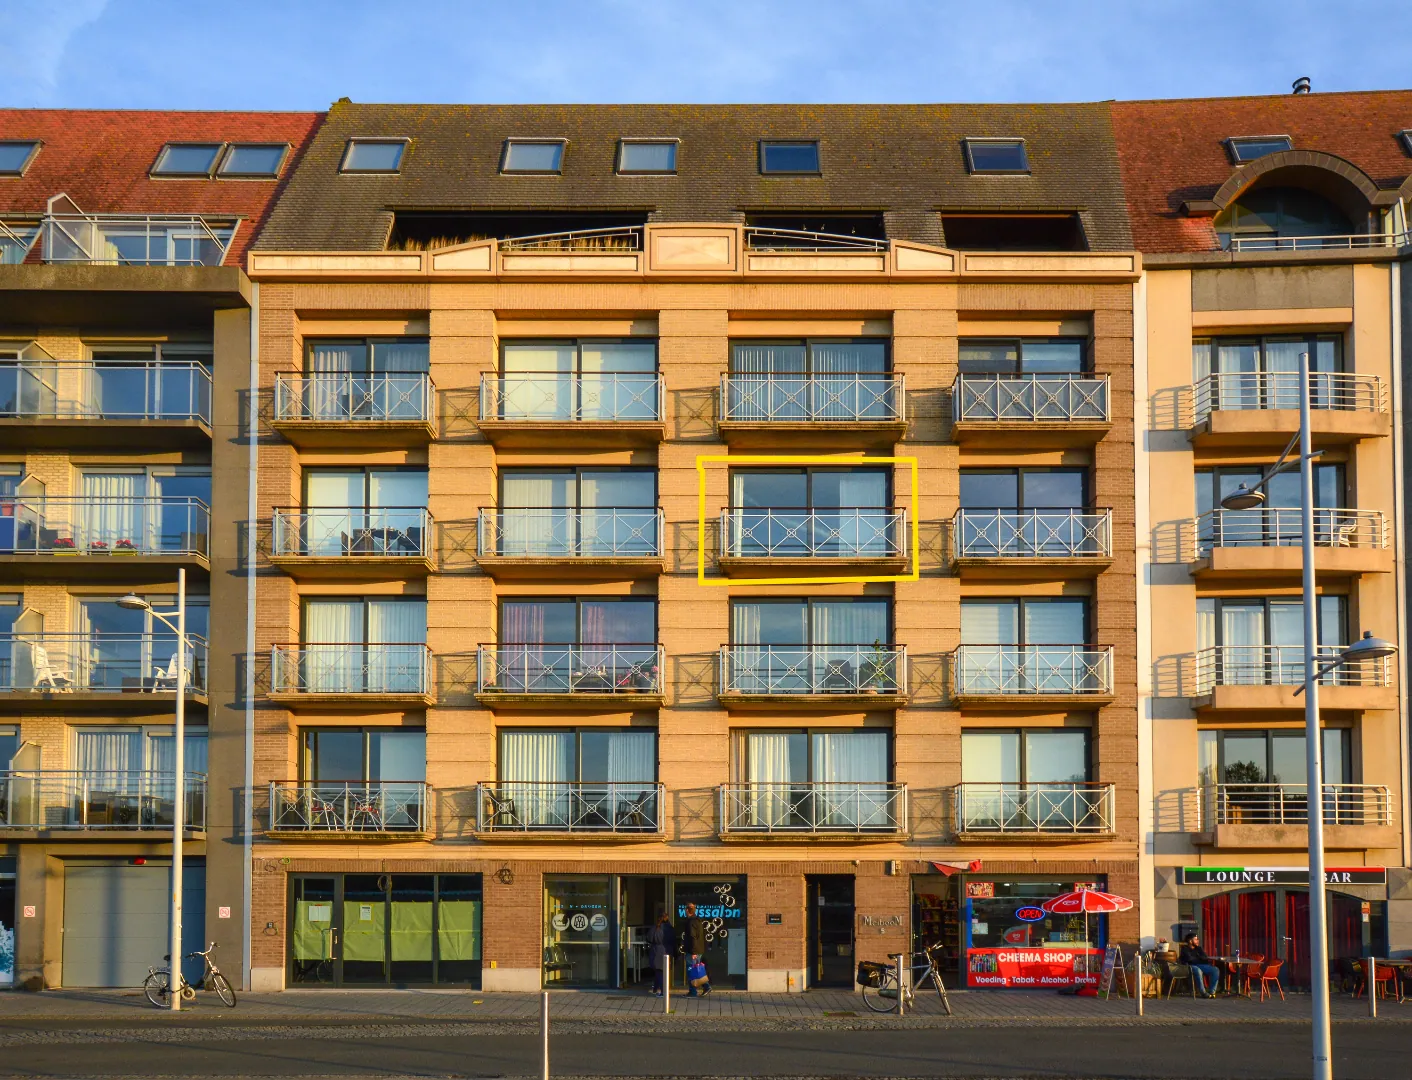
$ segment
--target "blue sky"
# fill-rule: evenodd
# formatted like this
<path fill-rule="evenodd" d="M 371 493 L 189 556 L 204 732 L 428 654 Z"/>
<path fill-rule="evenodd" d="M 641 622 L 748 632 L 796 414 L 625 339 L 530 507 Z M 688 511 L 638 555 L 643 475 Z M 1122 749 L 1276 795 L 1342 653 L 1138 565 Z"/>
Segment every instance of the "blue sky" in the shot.
<path fill-rule="evenodd" d="M 0 0 L 0 40 L 6 44 L 0 71 L 0 105 L 32 107 L 319 109 L 342 95 L 362 102 L 722 102 L 1043 101 L 1286 93 L 1296 75 L 1310 75 L 1316 91 L 1412 87 L 1412 39 L 1404 0 L 1315 2 L 975 0 L 961 3 L 917 0 L 555 0 L 194 0 Z"/>

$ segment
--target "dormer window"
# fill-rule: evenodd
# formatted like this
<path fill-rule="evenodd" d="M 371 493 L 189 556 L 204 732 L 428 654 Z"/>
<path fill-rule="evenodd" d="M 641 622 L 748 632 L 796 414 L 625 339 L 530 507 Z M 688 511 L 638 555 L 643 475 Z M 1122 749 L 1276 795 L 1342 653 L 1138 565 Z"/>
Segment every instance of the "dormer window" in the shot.
<path fill-rule="evenodd" d="M 1286 135 L 1267 136 L 1234 137 L 1227 140 L 1227 148 L 1233 163 L 1238 165 L 1250 162 L 1267 155 L 1290 150 L 1292 146 L 1292 139 Z"/>
<path fill-rule="evenodd" d="M 354 138 L 348 140 L 340 169 L 342 173 L 394 174 L 400 172 L 400 164 L 409 140 L 402 138 Z"/>
<path fill-rule="evenodd" d="M 168 143 L 163 148 L 151 169 L 151 175 L 161 177 L 184 178 L 209 178 L 225 144 L 219 143 Z"/>
<path fill-rule="evenodd" d="M 618 145 L 617 173 L 622 174 L 665 175 L 675 174 L 678 141 L 674 139 L 621 139 Z"/>
<path fill-rule="evenodd" d="M 21 177 L 37 154 L 40 146 L 38 140 L 0 140 L 0 177 Z"/>
<path fill-rule="evenodd" d="M 1398 137 L 1405 152 L 1412 157 L 1412 129 L 1405 129 L 1400 132 Z"/>
<path fill-rule="evenodd" d="M 1024 175 L 1029 173 L 1030 169 L 1024 140 L 1017 138 L 965 138 L 964 145 L 968 172 L 972 174 Z"/>
<path fill-rule="evenodd" d="M 759 144 L 759 169 L 762 174 L 781 175 L 817 175 L 821 173 L 819 145 L 818 141 L 780 140 L 762 140 Z"/>
<path fill-rule="evenodd" d="M 548 175 L 561 174 L 565 139 L 518 139 L 512 138 L 505 141 L 500 172 L 508 174 L 539 174 Z"/>
<path fill-rule="evenodd" d="M 289 148 L 287 143 L 272 144 L 231 144 L 221 163 L 218 174 L 223 177 L 239 178 L 272 179 L 278 177 Z"/>

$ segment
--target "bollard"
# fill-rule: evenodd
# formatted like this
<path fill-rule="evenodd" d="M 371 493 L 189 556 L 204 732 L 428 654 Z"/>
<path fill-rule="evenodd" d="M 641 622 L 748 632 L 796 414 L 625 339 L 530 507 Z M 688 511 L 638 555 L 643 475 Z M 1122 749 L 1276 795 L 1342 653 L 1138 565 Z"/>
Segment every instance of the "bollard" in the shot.
<path fill-rule="evenodd" d="M 1376 958 L 1369 956 L 1365 964 L 1367 989 L 1369 1001 L 1369 1014 L 1371 1018 L 1376 1018 L 1377 1014 L 1376 971 Z"/>
<path fill-rule="evenodd" d="M 1140 946 L 1134 957 L 1134 966 L 1135 980 L 1134 978 L 1136 1005 L 1136 1016 L 1143 1017 L 1144 1001 L 1143 1003 L 1145 976 L 1142 954 Z"/>
<path fill-rule="evenodd" d="M 549 991 L 542 991 L 541 1000 L 541 1022 L 542 1044 L 541 1069 L 541 1080 L 549 1080 L 550 1075 L 549 1052 Z"/>
<path fill-rule="evenodd" d="M 669 955 L 664 955 L 663 960 L 663 990 L 664 1014 L 670 1014 L 671 972 L 671 964 Z"/>
<path fill-rule="evenodd" d="M 903 982 L 904 968 L 904 962 L 906 958 L 906 954 L 898 955 L 897 962 L 897 982 L 898 1004 L 898 1013 L 899 1017 L 905 1015 L 905 1005 L 906 995 Z"/>

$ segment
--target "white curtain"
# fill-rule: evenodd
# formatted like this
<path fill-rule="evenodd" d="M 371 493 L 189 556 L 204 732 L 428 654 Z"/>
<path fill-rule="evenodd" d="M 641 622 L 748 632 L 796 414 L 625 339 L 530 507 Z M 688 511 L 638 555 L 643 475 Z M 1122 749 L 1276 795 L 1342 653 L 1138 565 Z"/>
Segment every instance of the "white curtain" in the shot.
<path fill-rule="evenodd" d="M 1223 646 L 1223 681 L 1227 683 L 1248 684 L 1260 684 L 1266 680 L 1265 650 L 1261 647 L 1267 645 L 1264 604 L 1226 604 L 1221 606 L 1221 630 Z"/>
<path fill-rule="evenodd" d="M 313 420 L 332 420 L 349 418 L 359 412 L 356 401 L 366 399 L 367 346 L 360 343 L 320 343 L 309 348 L 308 371 L 311 376 L 324 376 L 311 379 L 303 407 L 303 415 Z"/>
<path fill-rule="evenodd" d="M 608 778 L 610 782 L 628 784 L 651 784 L 656 778 L 656 735 L 651 732 L 612 732 L 608 740 Z"/>
<path fill-rule="evenodd" d="M 799 419 L 808 416 L 811 404 L 807 379 L 807 348 L 800 344 L 767 344 L 738 344 L 733 348 L 730 383 L 731 397 L 727 415 L 736 420 Z"/>
<path fill-rule="evenodd" d="M 404 341 L 381 341 L 373 344 L 372 371 L 379 373 L 427 373 L 429 369 L 429 343 L 423 340 L 411 339 Z"/>
<path fill-rule="evenodd" d="M 816 819 L 820 825 L 833 828 L 880 827 L 889 824 L 891 805 L 886 786 L 888 779 L 888 738 L 886 732 L 861 732 L 816 733 L 812 735 L 812 778 L 816 783 L 858 785 L 854 788 L 820 788 L 815 797 L 822 802 L 816 809 Z"/>
<path fill-rule="evenodd" d="M 335 600 L 310 600 L 305 607 L 305 644 L 302 683 L 307 691 L 316 693 L 355 692 L 363 690 L 361 677 L 363 626 L 363 605 L 361 601 Z"/>
<path fill-rule="evenodd" d="M 149 550 L 149 539 L 146 534 L 142 504 L 137 502 L 145 493 L 145 475 L 141 473 L 85 473 L 82 478 L 82 503 L 74 523 L 78 532 L 74 539 L 80 550 L 86 550 L 95 543 L 102 543 L 110 552 L 121 539 L 129 541 L 141 551 Z"/>
<path fill-rule="evenodd" d="M 1004 790 L 997 785 L 1017 785 L 1020 781 L 1020 735 L 1016 732 L 967 731 L 962 733 L 962 783 L 988 786 L 962 788 L 964 824 L 974 827 L 997 827 L 1010 816 L 1009 812 L 1020 798 L 1018 790 Z"/>
<path fill-rule="evenodd" d="M 570 793 L 566 785 L 576 778 L 575 760 L 576 738 L 574 732 L 503 731 L 501 735 L 501 775 L 503 796 L 513 801 L 516 818 L 526 826 L 549 826 L 566 824 L 569 818 Z"/>
<path fill-rule="evenodd" d="M 746 781 L 751 787 L 746 794 L 748 802 L 748 825 L 762 827 L 778 827 L 788 823 L 793 794 L 786 784 L 806 782 L 807 777 L 791 775 L 790 741 L 794 736 L 787 732 L 751 732 L 746 735 Z"/>
<path fill-rule="evenodd" d="M 505 345 L 503 352 L 503 386 L 498 416 L 505 419 L 544 419 L 565 420 L 574 418 L 576 397 L 573 376 L 577 359 L 577 349 L 574 345 L 530 344 Z"/>
<path fill-rule="evenodd" d="M 114 728 L 101 730 L 81 731 L 75 733 L 75 767 L 79 772 L 116 774 L 141 771 L 143 767 L 142 754 L 141 731 L 136 729 Z"/>
<path fill-rule="evenodd" d="M 397 599 L 393 600 L 369 600 L 367 606 L 369 656 L 368 663 L 370 688 L 403 693 L 417 692 L 423 689 L 425 676 L 426 604 L 420 600 Z"/>
<path fill-rule="evenodd" d="M 575 498 L 574 494 L 575 478 L 572 473 L 522 473 L 502 472 L 500 522 L 497 553 L 503 555 L 572 555 L 575 531 L 571 519 Z"/>

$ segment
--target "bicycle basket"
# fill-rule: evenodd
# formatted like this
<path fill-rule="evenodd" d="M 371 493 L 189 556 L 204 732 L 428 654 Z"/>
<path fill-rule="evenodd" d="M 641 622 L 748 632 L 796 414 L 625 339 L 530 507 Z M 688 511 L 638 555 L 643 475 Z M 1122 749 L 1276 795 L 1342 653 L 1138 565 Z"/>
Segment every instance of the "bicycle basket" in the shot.
<path fill-rule="evenodd" d="M 888 966 L 882 963 L 866 961 L 858 961 L 856 980 L 858 985 L 874 988 L 880 987 L 885 973 L 890 970 Z"/>

